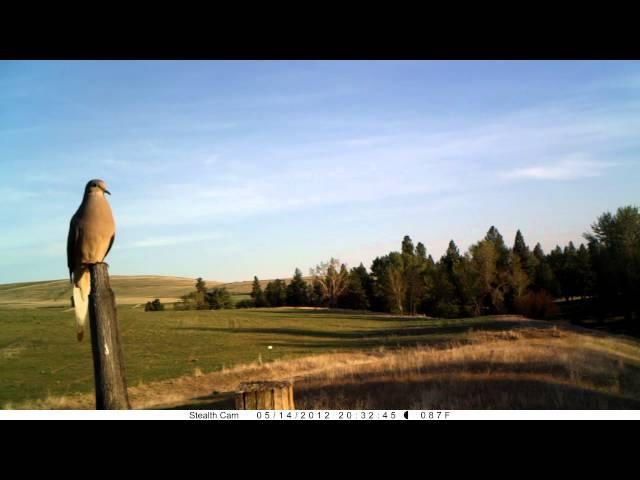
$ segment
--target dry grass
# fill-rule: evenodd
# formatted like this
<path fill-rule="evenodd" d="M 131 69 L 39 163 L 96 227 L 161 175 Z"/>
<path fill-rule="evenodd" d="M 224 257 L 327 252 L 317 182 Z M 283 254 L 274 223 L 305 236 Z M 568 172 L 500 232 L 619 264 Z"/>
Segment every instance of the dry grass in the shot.
<path fill-rule="evenodd" d="M 317 355 L 262 364 L 257 363 L 205 374 L 197 370 L 190 376 L 129 387 L 129 393 L 133 408 L 233 408 L 233 393 L 241 382 L 261 380 L 294 380 L 296 408 L 307 409 L 610 409 L 640 408 L 640 342 L 630 338 L 607 335 L 570 327 L 549 327 L 548 323 L 523 320 L 520 326 L 508 330 L 469 332 L 458 340 L 444 345 Z M 71 397 L 50 397 L 41 401 L 17 405 L 4 405 L 10 408 L 93 408 L 93 395 L 79 395 Z"/>

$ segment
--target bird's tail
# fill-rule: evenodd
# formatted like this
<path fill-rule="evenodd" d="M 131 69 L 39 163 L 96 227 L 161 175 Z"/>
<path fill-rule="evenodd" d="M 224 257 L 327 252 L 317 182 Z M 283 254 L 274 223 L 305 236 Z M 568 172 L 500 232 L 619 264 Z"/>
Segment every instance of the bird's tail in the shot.
<path fill-rule="evenodd" d="M 74 281 L 73 294 L 77 331 L 77 337 L 78 341 L 82 341 L 84 334 L 84 329 L 88 313 L 90 287 L 91 289 L 90 273 L 89 269 L 84 268 L 76 275 L 74 272 Z"/>

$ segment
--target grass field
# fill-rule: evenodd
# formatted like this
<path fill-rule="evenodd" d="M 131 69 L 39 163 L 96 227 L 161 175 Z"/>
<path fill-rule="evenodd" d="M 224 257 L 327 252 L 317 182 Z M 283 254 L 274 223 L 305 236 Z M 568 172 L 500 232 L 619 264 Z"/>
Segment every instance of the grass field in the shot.
<path fill-rule="evenodd" d="M 469 319 L 443 320 L 293 308 L 174 312 L 148 312 L 122 305 L 119 310 L 127 379 L 134 408 L 230 407 L 230 396 L 241 380 L 296 378 L 296 401 L 301 408 L 404 408 L 420 405 L 432 408 L 640 408 L 640 341 L 515 317 L 489 317 Z M 73 312 L 59 307 L 20 309 L 3 307 L 0 313 L 0 405 L 4 408 L 93 408 L 93 379 L 89 341 L 79 344 L 75 341 Z"/>
<path fill-rule="evenodd" d="M 143 312 L 143 302 L 158 297 L 168 302 L 193 289 L 194 279 L 174 277 L 112 277 L 117 299 L 129 391 L 134 408 L 232 408 L 232 394 L 242 380 L 294 379 L 297 406 L 308 408 L 640 408 L 640 340 L 584 329 L 560 322 L 534 321 L 512 316 L 446 320 L 333 310 L 294 308 L 198 311 Z M 63 280 L 25 284 L 0 285 L 0 408 L 94 408 L 93 377 L 90 342 L 76 342 L 73 311 L 68 307 L 69 283 Z M 251 282 L 227 284 L 235 301 L 246 298 Z"/>
<path fill-rule="evenodd" d="M 129 386 L 191 374 L 197 369 L 204 373 L 253 362 L 296 357 L 324 352 L 351 351 L 382 346 L 402 346 L 437 342 L 451 339 L 473 327 L 498 328 L 494 323 L 483 319 L 440 321 L 335 313 L 301 309 L 252 309 L 246 310 L 145 312 L 141 309 L 125 305 L 118 309 Z M 76 343 L 73 311 L 59 307 L 26 309 L 0 308 L 0 404 L 79 392 L 88 392 L 93 388 L 90 342 Z"/>

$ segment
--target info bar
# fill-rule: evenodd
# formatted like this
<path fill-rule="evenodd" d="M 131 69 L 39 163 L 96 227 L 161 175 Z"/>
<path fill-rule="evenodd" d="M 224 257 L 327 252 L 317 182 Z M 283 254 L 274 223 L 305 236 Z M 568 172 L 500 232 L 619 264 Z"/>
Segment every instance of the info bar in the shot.
<path fill-rule="evenodd" d="M 0 420 L 173 420 L 218 421 L 252 420 L 265 422 L 276 421 L 390 421 L 440 421 L 463 420 L 640 420 L 640 410 L 99 410 L 0 410 Z"/>

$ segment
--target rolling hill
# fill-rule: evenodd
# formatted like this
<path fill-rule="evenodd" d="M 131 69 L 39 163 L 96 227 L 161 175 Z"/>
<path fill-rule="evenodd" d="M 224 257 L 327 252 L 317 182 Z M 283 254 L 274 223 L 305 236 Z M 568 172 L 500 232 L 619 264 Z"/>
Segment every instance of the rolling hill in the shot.
<path fill-rule="evenodd" d="M 115 275 L 111 277 L 111 282 L 118 304 L 127 305 L 143 303 L 158 298 L 164 303 L 169 303 L 177 301 L 179 297 L 192 291 L 196 282 L 195 278 L 168 276 L 145 275 L 123 276 Z M 72 290 L 68 279 L 29 282 L 6 284 L 0 285 L 0 306 L 23 308 L 38 307 L 69 306 Z M 236 300 L 246 296 L 250 293 L 252 286 L 252 281 L 246 281 L 225 283 L 211 280 L 205 280 L 208 287 L 223 286 L 229 290 Z M 259 281 L 263 289 L 271 279 Z M 287 282 L 291 279 L 283 279 Z"/>
<path fill-rule="evenodd" d="M 193 290 L 195 283 L 195 279 L 183 277 L 141 275 L 139 276 L 111 276 L 111 284 L 119 304 L 137 304 L 158 298 L 164 302 L 174 302 L 181 296 Z M 69 279 L 48 281 L 17 283 L 0 285 L 0 305 L 15 307 L 45 307 L 70 305 L 72 290 Z M 208 286 L 217 285 L 221 282 L 207 281 Z"/>

